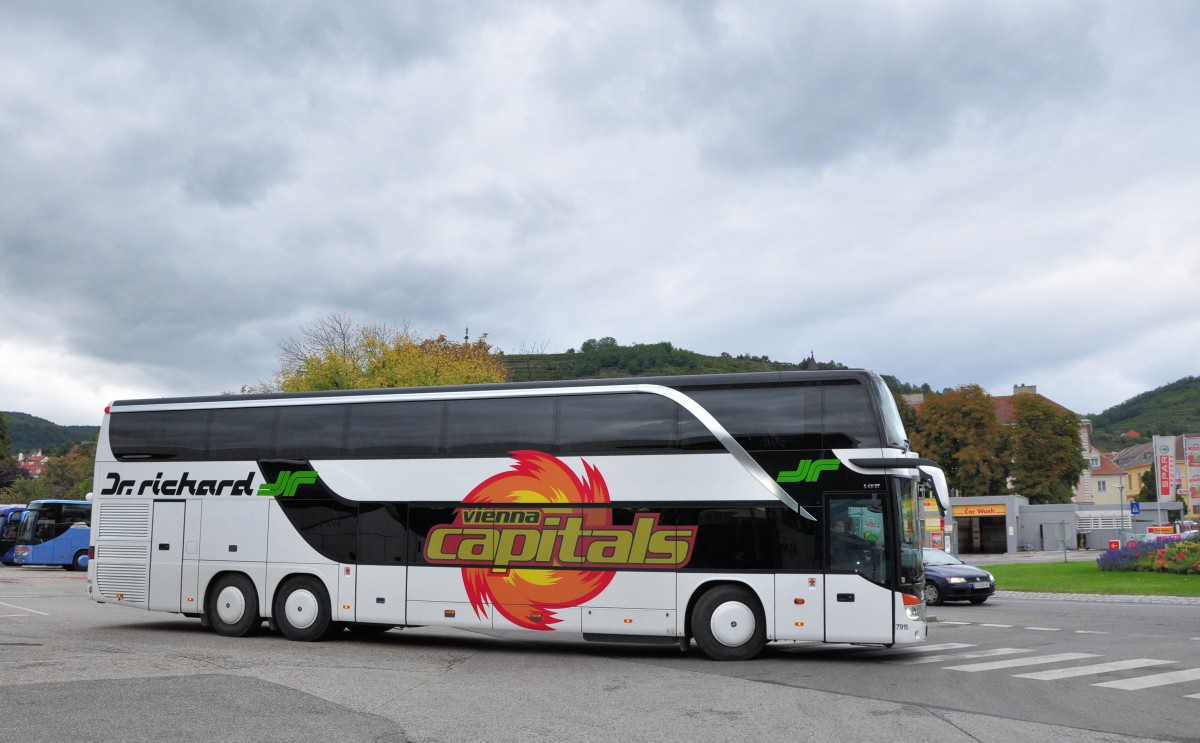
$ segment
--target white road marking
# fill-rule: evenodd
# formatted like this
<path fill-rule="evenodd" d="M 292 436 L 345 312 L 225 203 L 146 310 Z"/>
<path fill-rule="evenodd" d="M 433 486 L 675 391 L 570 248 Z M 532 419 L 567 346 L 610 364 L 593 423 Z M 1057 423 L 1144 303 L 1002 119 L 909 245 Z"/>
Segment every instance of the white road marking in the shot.
<path fill-rule="evenodd" d="M 0 602 L 0 606 L 6 606 L 17 609 L 23 611 L 41 615 L 44 616 L 49 616 L 49 614 L 17 605 L 9 604 L 4 602 Z"/>
<path fill-rule="evenodd" d="M 1036 631 L 1043 631 L 1050 632 L 1061 631 L 1061 628 L 1037 627 L 1026 627 L 1025 630 Z"/>
<path fill-rule="evenodd" d="M 1200 680 L 1200 668 L 1193 668 L 1178 671 L 1156 674 L 1129 679 L 1092 684 L 1093 686 L 1126 690 L 1138 690 L 1178 683 Z"/>
<path fill-rule="evenodd" d="M 929 657 L 922 657 L 911 659 L 903 659 L 891 662 L 898 664 L 919 664 L 970 659 L 983 658 L 1032 652 L 1032 649 L 1002 648 L 954 654 L 942 654 Z"/>
<path fill-rule="evenodd" d="M 1015 674 L 1016 678 L 1028 678 L 1038 680 L 1054 680 L 1146 667 L 1173 664 L 1178 661 L 1149 659 L 1132 659 L 1091 665 L 1022 674 Z"/>
<path fill-rule="evenodd" d="M 956 670 L 970 672 L 975 672 L 1066 661 L 1097 657 L 1102 656 L 1086 653 L 1063 653 L 1050 655 L 990 662 L 945 667 L 945 670 Z"/>

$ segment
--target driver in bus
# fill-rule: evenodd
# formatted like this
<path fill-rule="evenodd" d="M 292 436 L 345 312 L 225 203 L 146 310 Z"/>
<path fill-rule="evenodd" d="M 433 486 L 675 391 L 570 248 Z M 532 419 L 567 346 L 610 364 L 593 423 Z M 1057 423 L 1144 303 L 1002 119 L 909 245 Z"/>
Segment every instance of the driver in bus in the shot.
<path fill-rule="evenodd" d="M 867 562 L 871 549 L 871 543 L 856 532 L 854 520 L 848 516 L 842 515 L 834 518 L 831 524 L 831 536 L 830 551 L 831 567 L 835 569 L 860 571 L 860 566 Z"/>

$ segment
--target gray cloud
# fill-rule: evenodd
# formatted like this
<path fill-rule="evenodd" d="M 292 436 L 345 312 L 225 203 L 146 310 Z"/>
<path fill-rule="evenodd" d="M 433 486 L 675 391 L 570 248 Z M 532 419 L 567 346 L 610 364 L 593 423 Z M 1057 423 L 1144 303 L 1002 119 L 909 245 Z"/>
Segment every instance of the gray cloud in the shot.
<path fill-rule="evenodd" d="M 408 322 L 425 333 L 484 333 L 503 350 L 544 343 L 555 352 L 596 336 L 797 360 L 809 353 L 940 387 L 979 381 L 1001 394 L 1014 382 L 1038 383 L 1054 400 L 1093 412 L 1197 370 L 1188 344 L 1160 342 L 1200 334 L 1178 302 L 1195 291 L 1200 118 L 1194 87 L 1200 10 L 1185 1 L 1134 8 L 1113 2 L 1038 5 L 878 2 L 848 6 L 777 6 L 724 2 L 243 4 L 177 2 L 106 7 L 0 4 L 0 291 L 0 406 L 79 423 L 112 395 L 219 393 L 269 376 L 278 342 L 306 323 L 337 310 L 364 322 Z M 21 353 L 29 327 L 37 327 L 38 348 Z M 1131 356 L 1139 357 L 1119 373 L 1095 373 Z M 41 395 L 38 379 L 54 379 L 54 394 Z"/>

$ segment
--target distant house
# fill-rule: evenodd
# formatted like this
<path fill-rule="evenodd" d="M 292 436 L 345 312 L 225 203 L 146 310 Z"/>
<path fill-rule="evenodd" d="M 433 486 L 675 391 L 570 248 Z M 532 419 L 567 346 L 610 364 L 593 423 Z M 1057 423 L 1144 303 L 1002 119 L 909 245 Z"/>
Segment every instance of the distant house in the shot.
<path fill-rule="evenodd" d="M 40 451 L 30 454 L 18 453 L 17 458 L 17 463 L 31 478 L 36 479 L 43 473 L 49 461 L 49 457 L 44 456 Z"/>
<path fill-rule="evenodd" d="M 1145 442 L 1124 449 L 1114 455 L 1114 461 L 1124 474 L 1123 480 L 1126 502 L 1136 501 L 1140 493 L 1142 475 L 1152 469 L 1154 459 L 1152 449 L 1152 442 Z"/>

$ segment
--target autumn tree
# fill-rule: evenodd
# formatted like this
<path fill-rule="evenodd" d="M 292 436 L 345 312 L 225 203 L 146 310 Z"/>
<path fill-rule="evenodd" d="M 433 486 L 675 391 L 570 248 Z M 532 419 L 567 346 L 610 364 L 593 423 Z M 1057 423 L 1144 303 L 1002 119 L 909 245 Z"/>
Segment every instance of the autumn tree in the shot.
<path fill-rule="evenodd" d="M 1080 422 L 1076 415 L 1051 403 L 1039 395 L 1026 394 L 1013 397 L 1014 422 L 1012 432 L 1012 474 L 1014 490 L 1034 504 L 1069 503 L 1085 464 L 1080 437 Z"/>
<path fill-rule="evenodd" d="M 331 314 L 323 319 L 302 327 L 300 338 L 290 338 L 280 344 L 279 368 L 272 384 L 259 387 L 290 392 L 300 391 L 467 384 L 505 381 L 507 368 L 493 351 L 484 334 L 473 341 L 466 337 L 460 342 L 450 340 L 443 335 L 423 339 L 406 326 L 398 328 L 387 325 L 359 325 L 344 314 Z"/>
<path fill-rule="evenodd" d="M 910 433 L 913 448 L 923 456 L 937 461 L 945 472 L 949 488 L 960 496 L 980 496 L 1006 492 L 1006 436 L 996 416 L 994 400 L 979 385 L 965 385 L 942 393 L 928 394 L 915 413 L 915 427 Z"/>

